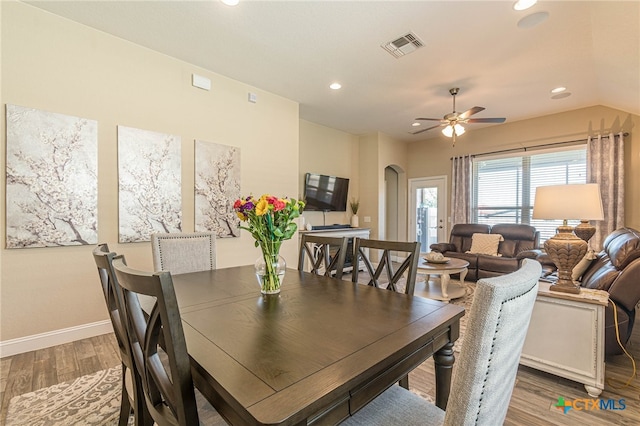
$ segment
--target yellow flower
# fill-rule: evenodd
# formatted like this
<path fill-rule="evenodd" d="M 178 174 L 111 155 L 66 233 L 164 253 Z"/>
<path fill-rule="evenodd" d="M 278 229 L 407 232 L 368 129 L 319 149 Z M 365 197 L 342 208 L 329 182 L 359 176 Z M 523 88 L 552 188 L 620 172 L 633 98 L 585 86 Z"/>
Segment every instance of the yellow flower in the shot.
<path fill-rule="evenodd" d="M 248 217 L 244 214 L 241 212 L 237 212 L 237 216 L 239 217 L 241 221 L 246 221 Z"/>
<path fill-rule="evenodd" d="M 266 199 L 265 198 L 261 198 L 256 205 L 255 210 L 257 216 L 262 216 L 268 212 L 269 210 L 269 205 Z"/>

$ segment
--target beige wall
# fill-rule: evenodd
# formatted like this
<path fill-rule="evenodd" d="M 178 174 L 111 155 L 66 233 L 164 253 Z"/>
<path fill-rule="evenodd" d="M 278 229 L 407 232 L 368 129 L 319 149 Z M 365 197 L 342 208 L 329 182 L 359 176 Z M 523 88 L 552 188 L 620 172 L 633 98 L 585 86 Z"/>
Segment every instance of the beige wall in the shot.
<path fill-rule="evenodd" d="M 382 196 L 379 201 L 378 209 L 379 219 L 379 230 L 380 234 L 383 238 L 396 239 L 400 241 L 406 241 L 407 235 L 407 208 L 408 204 L 407 197 L 407 186 L 408 182 L 407 171 L 408 166 L 407 147 L 407 143 L 398 141 L 383 133 L 378 133 L 378 172 L 380 177 L 379 186 L 381 189 Z M 386 167 L 392 167 L 398 174 L 397 197 L 393 202 L 397 202 L 397 217 L 390 219 L 386 218 L 387 205 L 388 201 L 384 193 L 386 186 L 384 180 Z M 385 236 L 385 231 L 390 227 L 395 227 L 394 238 Z"/>
<path fill-rule="evenodd" d="M 183 231 L 192 231 L 194 226 L 194 138 L 241 148 L 241 185 L 243 194 L 271 192 L 276 195 L 297 197 L 299 193 L 299 124 L 297 103 L 207 71 L 21 3 L 2 1 L 0 5 L 2 22 L 1 105 L 13 104 L 97 120 L 98 128 L 99 241 L 109 243 L 111 249 L 125 254 L 130 266 L 152 270 L 150 243 L 118 244 L 117 201 L 117 126 L 121 125 L 180 135 L 182 140 Z M 73 247 L 1 250 L 0 277 L 0 341 L 96 322 L 107 319 L 90 246 Z M 219 267 L 253 263 L 259 254 L 247 232 L 243 231 L 241 238 L 218 239 L 217 262 Z M 212 79 L 212 91 L 206 91 L 190 86 L 192 72 Z M 291 240 L 284 245 L 283 255 L 294 264 L 297 257 L 297 243 Z M 3 195 L 0 222 L 2 248 L 4 243 L 6 205 Z M 6 134 L 2 118 L 2 163 L 0 169 L 5 170 Z M 246 101 L 249 90 L 257 94 L 258 102 L 253 104 Z M 5 178 L 2 172 L 1 188 L 4 194 Z"/>
<path fill-rule="evenodd" d="M 451 144 L 451 139 L 446 138 L 439 133 L 434 138 L 408 144 L 408 178 L 412 178 L 447 175 L 451 182 L 451 157 L 469 154 L 478 154 L 514 148 L 529 147 L 557 142 L 585 139 L 591 134 L 625 131 L 630 134 L 624 138 L 625 144 L 625 225 L 640 230 L 640 138 L 633 138 L 633 133 L 640 128 L 640 117 L 622 111 L 600 106 L 596 106 L 582 109 L 494 126 L 469 131 L 458 139 L 454 148 Z"/>
<path fill-rule="evenodd" d="M 305 174 L 313 173 L 350 178 L 348 200 L 359 197 L 359 165 L 357 161 L 359 152 L 358 137 L 351 134 L 300 119 L 299 175 L 300 196 L 302 196 Z M 326 212 L 326 224 L 346 224 L 350 223 L 351 214 L 347 203 L 347 212 Z M 303 212 L 305 220 L 313 225 L 323 225 L 325 220 L 322 212 Z M 359 216 L 363 215 L 359 211 Z"/>
<path fill-rule="evenodd" d="M 350 195 L 361 198 L 360 225 L 372 228 L 373 239 L 384 233 L 384 168 L 392 165 L 400 174 L 398 227 L 406 232 L 407 178 L 450 175 L 450 157 L 583 138 L 604 128 L 632 132 L 640 123 L 640 117 L 600 106 L 470 131 L 452 149 L 451 140 L 442 137 L 406 144 L 379 133 L 357 136 L 300 120 L 296 103 L 171 58 L 20 3 L 2 1 L 0 7 L 2 50 L 0 60 L 0 104 L 9 103 L 98 120 L 99 136 L 99 240 L 110 244 L 111 248 L 126 255 L 131 266 L 150 270 L 152 266 L 149 243 L 117 244 L 117 124 L 182 136 L 183 229 L 190 232 L 194 225 L 193 171 L 194 138 L 241 147 L 243 194 L 268 192 L 295 197 L 301 195 L 303 174 L 308 171 L 350 177 Z M 92 247 L 0 250 L 0 342 L 107 319 L 90 253 Z M 626 137 L 626 225 L 640 229 L 640 138 Z M 219 239 L 217 259 L 220 267 L 252 263 L 259 255 L 245 231 L 239 239 Z M 211 78 L 213 89 L 209 92 L 191 87 L 190 80 L 193 72 Z M 285 243 L 283 255 L 288 259 L 297 259 L 295 241 Z M 330 212 L 326 223 L 348 223 L 348 215 Z M 4 241 L 6 207 L 3 196 L 0 217 L 0 240 Z M 1 170 L 5 170 L 6 133 L 2 122 Z M 304 213 L 313 224 L 322 224 L 322 213 Z M 258 104 L 247 103 L 248 90 L 258 94 Z M 5 178 L 2 172 L 0 186 L 4 192 Z"/>

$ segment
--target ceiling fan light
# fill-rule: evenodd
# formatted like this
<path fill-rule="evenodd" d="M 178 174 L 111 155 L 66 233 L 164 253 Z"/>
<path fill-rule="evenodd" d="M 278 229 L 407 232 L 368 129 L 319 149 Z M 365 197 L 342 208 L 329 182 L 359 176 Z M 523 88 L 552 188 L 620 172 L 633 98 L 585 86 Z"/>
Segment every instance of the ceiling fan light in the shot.
<path fill-rule="evenodd" d="M 535 4 L 536 4 L 537 0 L 517 0 L 513 6 L 514 10 L 521 11 L 521 10 L 525 10 L 531 7 Z"/>
<path fill-rule="evenodd" d="M 465 130 L 463 126 L 457 123 L 456 124 L 452 126 L 451 124 L 447 125 L 442 131 L 443 134 L 447 137 L 452 137 L 455 130 L 455 132 L 456 136 L 459 136 L 465 133 Z"/>

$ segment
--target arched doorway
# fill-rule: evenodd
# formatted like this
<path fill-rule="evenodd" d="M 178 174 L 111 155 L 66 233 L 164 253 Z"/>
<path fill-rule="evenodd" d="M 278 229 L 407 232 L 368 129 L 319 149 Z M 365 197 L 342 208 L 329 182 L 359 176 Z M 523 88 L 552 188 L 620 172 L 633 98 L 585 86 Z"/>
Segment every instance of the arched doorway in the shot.
<path fill-rule="evenodd" d="M 384 168 L 385 193 L 384 194 L 384 216 L 380 227 L 381 235 L 381 239 L 399 241 L 407 241 L 407 230 L 406 225 L 407 209 L 407 183 L 406 174 L 403 169 L 396 165 L 390 165 Z"/>

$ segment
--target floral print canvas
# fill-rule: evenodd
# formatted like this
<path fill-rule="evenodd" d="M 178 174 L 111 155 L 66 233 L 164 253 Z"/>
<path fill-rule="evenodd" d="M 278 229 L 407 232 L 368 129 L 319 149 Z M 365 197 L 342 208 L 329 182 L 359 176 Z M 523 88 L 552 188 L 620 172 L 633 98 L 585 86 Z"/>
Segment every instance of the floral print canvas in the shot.
<path fill-rule="evenodd" d="M 233 203 L 240 195 L 240 148 L 202 141 L 195 141 L 195 230 L 199 232 L 214 232 L 218 238 L 236 237 L 240 236 L 240 222 L 233 208 Z"/>
<path fill-rule="evenodd" d="M 118 126 L 119 207 L 119 242 L 130 242 L 149 241 L 152 233 L 182 232 L 181 193 L 181 140 L 179 136 L 121 126 Z"/>
<path fill-rule="evenodd" d="M 6 104 L 7 137 L 6 182 L 6 248 L 50 247 L 97 244 L 97 121 L 25 107 Z"/>

